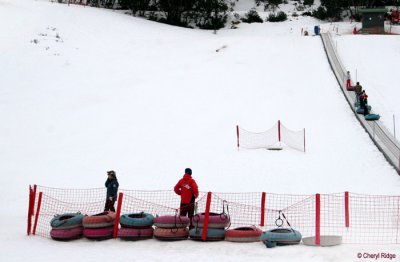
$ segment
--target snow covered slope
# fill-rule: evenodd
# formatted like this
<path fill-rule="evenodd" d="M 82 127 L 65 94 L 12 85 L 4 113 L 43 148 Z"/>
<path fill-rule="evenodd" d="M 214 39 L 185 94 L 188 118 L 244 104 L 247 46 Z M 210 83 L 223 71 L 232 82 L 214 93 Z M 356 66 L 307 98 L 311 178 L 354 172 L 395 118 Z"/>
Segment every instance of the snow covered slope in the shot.
<path fill-rule="evenodd" d="M 327 62 L 320 38 L 300 36 L 301 28 L 311 28 L 320 22 L 310 18 L 301 18 L 283 23 L 241 24 L 237 30 L 222 29 L 216 35 L 209 31 L 191 30 L 160 24 L 102 9 L 29 0 L 0 0 L 0 66 L 2 73 L 0 80 L 0 117 L 3 123 L 0 129 L 0 161 L 6 189 L 0 203 L 4 206 L 11 204 L 10 216 L 0 220 L 8 228 L 0 238 L 6 249 L 2 255 L 13 261 L 39 257 L 39 250 L 48 250 L 41 260 L 63 259 L 70 251 L 74 257 L 93 261 L 97 256 L 114 257 L 105 248 L 111 243 L 54 243 L 44 239 L 24 238 L 28 183 L 57 187 L 76 188 L 102 187 L 105 178 L 105 170 L 116 169 L 121 187 L 129 189 L 171 189 L 186 167 L 191 167 L 201 191 L 249 192 L 256 191 L 287 193 L 324 193 L 348 191 L 360 193 L 399 194 L 400 179 L 358 124 L 346 103 Z M 113 243 L 113 250 L 124 252 L 120 257 L 121 261 L 132 257 L 132 252 L 156 261 L 161 255 L 176 259 L 176 253 L 206 259 L 209 251 L 215 259 L 234 260 L 263 260 L 266 253 L 265 248 L 253 245 L 235 248 L 232 258 L 229 244 L 192 243 L 182 252 L 183 243 L 166 244 L 155 242 L 151 245 L 126 243 Z M 262 131 L 270 128 L 279 119 L 292 130 L 306 129 L 307 153 L 286 149 L 279 152 L 263 150 L 237 150 L 235 128 L 237 124 L 249 130 Z M 339 253 L 319 252 L 315 259 L 328 256 L 334 261 L 343 261 L 341 251 L 355 259 L 356 251 L 339 249 Z M 268 253 L 274 258 L 282 258 L 282 252 L 300 255 L 299 246 L 282 251 L 277 249 Z M 302 256 L 309 259 L 316 249 L 308 249 Z M 224 45 L 228 46 L 219 52 L 214 51 Z M 19 252 L 23 243 L 25 253 Z M 358 46 L 348 46 L 356 51 Z"/>

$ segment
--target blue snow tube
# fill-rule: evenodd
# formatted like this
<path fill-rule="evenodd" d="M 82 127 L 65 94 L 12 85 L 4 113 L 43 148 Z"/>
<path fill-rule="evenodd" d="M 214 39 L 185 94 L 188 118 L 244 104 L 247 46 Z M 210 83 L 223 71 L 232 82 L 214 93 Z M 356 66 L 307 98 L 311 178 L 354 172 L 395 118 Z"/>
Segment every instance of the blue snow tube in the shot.
<path fill-rule="evenodd" d="M 225 229 L 209 228 L 208 227 L 206 238 L 207 241 L 213 241 L 224 240 L 225 236 Z M 189 231 L 189 235 L 191 239 L 196 240 L 201 240 L 203 231 L 203 228 L 193 228 Z"/>
<path fill-rule="evenodd" d="M 358 107 L 357 106 L 356 112 L 359 114 L 363 114 L 364 112 L 364 108 Z M 369 105 L 367 105 L 368 111 L 369 113 L 371 111 L 372 107 Z"/>
<path fill-rule="evenodd" d="M 275 247 L 277 245 L 290 245 L 299 244 L 302 238 L 302 236 L 300 232 L 290 228 L 277 228 L 264 232 L 261 236 L 261 241 L 263 241 L 267 248 Z"/>
<path fill-rule="evenodd" d="M 153 221 L 154 217 L 152 214 L 142 212 L 140 213 L 133 213 L 123 214 L 120 218 L 120 223 L 122 227 L 133 228 L 147 228 L 153 225 Z"/>
<path fill-rule="evenodd" d="M 378 120 L 380 119 L 380 115 L 376 114 L 369 114 L 365 116 L 365 120 L 369 121 L 373 121 Z"/>
<path fill-rule="evenodd" d="M 55 215 L 53 219 L 51 220 L 50 224 L 53 229 L 69 229 L 77 227 L 82 227 L 82 221 L 85 216 L 79 212 L 77 213 L 67 213 L 59 215 Z"/>

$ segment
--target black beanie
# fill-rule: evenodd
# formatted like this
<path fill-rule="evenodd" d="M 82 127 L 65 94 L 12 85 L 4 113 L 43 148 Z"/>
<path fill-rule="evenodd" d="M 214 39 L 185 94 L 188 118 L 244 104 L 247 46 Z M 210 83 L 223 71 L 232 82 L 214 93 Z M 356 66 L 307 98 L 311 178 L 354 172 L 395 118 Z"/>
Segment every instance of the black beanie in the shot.
<path fill-rule="evenodd" d="M 185 170 L 185 174 L 193 175 L 192 174 L 192 170 L 190 168 L 186 168 Z"/>

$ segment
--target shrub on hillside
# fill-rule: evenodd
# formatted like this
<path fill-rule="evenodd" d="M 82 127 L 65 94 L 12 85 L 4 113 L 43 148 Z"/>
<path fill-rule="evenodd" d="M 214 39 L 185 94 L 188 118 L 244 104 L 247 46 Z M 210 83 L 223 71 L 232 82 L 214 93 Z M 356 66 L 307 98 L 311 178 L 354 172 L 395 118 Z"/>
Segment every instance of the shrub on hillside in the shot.
<path fill-rule="evenodd" d="M 327 13 L 326 9 L 320 6 L 317 10 L 313 10 L 312 15 L 314 17 L 321 20 L 325 20 L 327 17 Z"/>
<path fill-rule="evenodd" d="M 303 5 L 310 6 L 314 4 L 314 0 L 304 0 L 303 3 Z"/>
<path fill-rule="evenodd" d="M 242 21 L 246 23 L 263 23 L 263 20 L 259 15 L 258 13 L 254 8 L 247 13 L 246 12 L 245 17 L 241 18 Z"/>
<path fill-rule="evenodd" d="M 283 11 L 279 11 L 277 15 L 273 13 L 271 13 L 268 17 L 267 21 L 272 22 L 282 22 L 287 20 L 287 15 Z"/>
<path fill-rule="evenodd" d="M 224 16 L 218 16 L 215 20 L 215 18 L 207 20 L 207 21 L 201 24 L 197 24 L 198 27 L 202 29 L 211 30 L 218 30 L 222 28 L 224 28 L 227 18 L 227 15 L 222 15 Z"/>

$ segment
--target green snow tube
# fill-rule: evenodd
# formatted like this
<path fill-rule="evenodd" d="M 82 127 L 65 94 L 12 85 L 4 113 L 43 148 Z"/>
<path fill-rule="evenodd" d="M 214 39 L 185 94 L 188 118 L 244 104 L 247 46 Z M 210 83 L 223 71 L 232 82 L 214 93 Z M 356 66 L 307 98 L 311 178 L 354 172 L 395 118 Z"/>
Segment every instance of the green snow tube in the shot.
<path fill-rule="evenodd" d="M 213 241 L 224 240 L 225 236 L 225 229 L 215 228 L 208 228 L 206 237 L 206 241 Z M 193 228 L 189 231 L 189 235 L 192 240 L 201 240 L 203 231 L 203 228 Z"/>
<path fill-rule="evenodd" d="M 265 244 L 267 248 L 275 247 L 277 245 L 290 245 L 299 244 L 302 238 L 302 236 L 300 232 L 293 229 L 285 228 L 277 228 L 264 232 L 261 236 L 261 240 Z"/>
<path fill-rule="evenodd" d="M 56 214 L 52 220 L 51 220 L 50 224 L 53 229 L 69 229 L 78 227 L 82 227 L 82 222 L 85 215 L 82 214 L 78 212 L 79 213 L 68 213 L 57 215 Z"/>
<path fill-rule="evenodd" d="M 373 121 L 378 120 L 380 119 L 380 115 L 376 114 L 369 114 L 365 116 L 365 120 L 369 121 Z"/>

